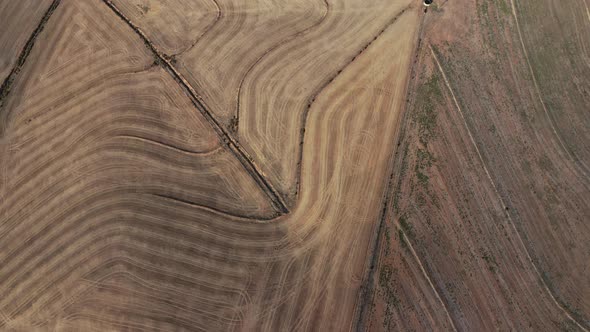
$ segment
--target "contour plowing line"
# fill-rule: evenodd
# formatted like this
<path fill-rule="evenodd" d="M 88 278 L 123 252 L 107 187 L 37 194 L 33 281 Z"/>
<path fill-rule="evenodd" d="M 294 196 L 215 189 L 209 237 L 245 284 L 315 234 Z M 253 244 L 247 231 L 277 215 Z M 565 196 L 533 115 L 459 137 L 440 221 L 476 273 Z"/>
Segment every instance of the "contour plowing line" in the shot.
<path fill-rule="evenodd" d="M 506 208 L 507 206 L 499 192 L 498 188 L 489 171 L 465 118 L 462 110 L 451 87 L 447 77 L 431 44 L 429 46 L 430 50 L 437 66 L 442 76 L 446 86 L 450 93 L 453 101 L 458 110 L 471 142 L 475 149 L 479 160 L 486 174 L 487 178 L 491 184 L 503 208 Z M 543 278 L 539 270 L 533 260 L 510 214 L 507 211 L 506 215 L 515 233 L 519 243 L 522 247 L 526 257 L 530 263 L 538 277 L 543 288 L 552 300 L 557 306 L 566 316 L 570 320 L 583 331 L 588 332 L 588 330 L 569 313 L 563 305 L 559 303 Z"/>
<path fill-rule="evenodd" d="M 228 145 L 229 149 L 236 157 L 255 181 L 269 197 L 272 203 L 279 213 L 283 214 L 290 213 L 283 199 L 277 191 L 265 177 L 256 165 L 253 160 L 241 146 L 220 124 L 208 109 L 200 96 L 190 84 L 177 70 L 172 64 L 170 59 L 153 44 L 147 37 L 143 31 L 128 18 L 109 0 L 102 0 L 113 12 L 130 26 L 140 37 L 146 45 L 153 53 L 162 67 L 177 81 L 191 100 L 193 104 L 201 113 L 219 137 L 221 141 Z"/>

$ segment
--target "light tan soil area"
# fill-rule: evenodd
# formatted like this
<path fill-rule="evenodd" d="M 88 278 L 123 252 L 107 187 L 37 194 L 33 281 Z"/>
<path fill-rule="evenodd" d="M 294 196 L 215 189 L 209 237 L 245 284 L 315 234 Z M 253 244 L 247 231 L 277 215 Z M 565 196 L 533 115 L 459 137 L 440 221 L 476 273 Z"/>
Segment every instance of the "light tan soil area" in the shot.
<path fill-rule="evenodd" d="M 2 27 L 0 30 L 0 82 L 4 82 L 14 66 L 18 61 L 21 51 L 25 46 L 31 35 L 37 27 L 39 22 L 51 4 L 51 0 L 23 0 L 21 1 L 2 1 L 0 4 L 0 20 Z"/>
<path fill-rule="evenodd" d="M 423 14 L 421 5 L 410 0 L 382 1 L 296 1 L 284 7 L 280 2 L 128 1 L 54 1 L 30 52 L 8 86 L 1 105 L 0 294 L 0 329 L 7 330 L 108 331 L 112 330 L 195 331 L 339 331 L 356 330 L 365 309 L 370 268 L 392 168 L 413 57 Z"/>

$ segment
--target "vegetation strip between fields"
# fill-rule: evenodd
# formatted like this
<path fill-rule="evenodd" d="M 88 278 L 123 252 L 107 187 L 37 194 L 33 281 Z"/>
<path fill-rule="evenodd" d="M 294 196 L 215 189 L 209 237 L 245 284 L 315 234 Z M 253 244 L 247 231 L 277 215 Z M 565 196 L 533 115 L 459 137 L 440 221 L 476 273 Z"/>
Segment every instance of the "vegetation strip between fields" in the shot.
<path fill-rule="evenodd" d="M 375 237 L 371 242 L 372 244 L 368 261 L 368 270 L 367 277 L 364 281 L 361 287 L 360 295 L 361 301 L 356 320 L 356 331 L 363 331 L 365 327 L 363 325 L 363 319 L 366 309 L 373 297 L 373 287 L 371 287 L 373 281 L 381 245 L 381 238 L 391 198 L 394 174 L 395 170 L 392 168 L 389 178 L 385 193 L 383 205 Z M 444 302 L 428 276 L 416 253 L 412 248 L 413 255 L 433 290 L 438 299 L 442 304 L 451 325 L 456 332 L 455 324 Z M 378 35 L 357 54 L 351 61 L 351 63 L 395 22 L 410 6 L 408 6 L 395 16 Z M 417 34 L 418 38 L 417 44 L 413 51 L 413 55 L 418 53 L 421 43 L 421 38 L 424 16 L 420 21 Z M 414 69 L 413 64 L 410 69 L 410 74 Z M 400 114 L 400 120 L 404 118 L 404 114 Z M 409 77 L 406 86 L 406 90 L 409 83 Z M 396 156 L 392 156 L 393 161 Z M 403 232 L 398 224 L 398 228 Z"/>
<path fill-rule="evenodd" d="M 359 332 L 364 330 L 363 324 L 363 319 L 367 306 L 372 298 L 373 294 L 371 285 L 373 281 L 375 269 L 377 263 L 382 231 L 384 226 L 390 198 L 390 193 L 393 180 L 393 169 L 389 177 L 388 184 L 386 188 L 383 203 L 382 210 L 374 237 L 371 241 L 371 248 L 369 252 L 368 267 L 367 277 L 364 281 L 361 286 L 360 294 L 361 302 L 359 306 L 358 315 L 355 321 L 356 326 L 355 330 Z M 347 65 L 347 66 L 351 63 L 380 36 L 384 33 L 384 31 L 396 21 L 409 7 L 409 6 L 394 16 L 394 17 L 379 34 L 364 47 Z M 335 76 L 324 85 L 330 85 L 328 84 L 338 76 Z M 423 26 L 421 21 L 419 29 Z M 395 156 L 391 156 L 393 161 Z M 345 69 L 344 66 L 341 71 Z"/>

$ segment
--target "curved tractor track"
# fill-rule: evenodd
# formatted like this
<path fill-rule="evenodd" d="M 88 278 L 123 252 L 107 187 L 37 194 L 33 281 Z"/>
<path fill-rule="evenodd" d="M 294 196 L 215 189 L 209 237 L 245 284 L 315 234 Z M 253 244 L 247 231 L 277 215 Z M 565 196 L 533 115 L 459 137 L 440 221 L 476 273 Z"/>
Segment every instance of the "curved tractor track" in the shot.
<path fill-rule="evenodd" d="M 588 327 L 588 284 L 585 275 L 588 206 L 587 179 L 577 182 L 587 150 L 574 144 L 583 141 L 564 129 L 571 119 L 547 112 L 555 108 L 555 95 L 539 99 L 549 86 L 542 79 L 541 55 L 535 53 L 534 19 L 514 0 L 436 2 L 427 9 L 418 0 L 43 0 L 0 3 L 0 29 L 0 79 L 0 266 L 0 331 L 240 331 L 543 330 L 564 329 L 585 331 Z M 589 21 L 574 12 L 575 47 L 584 50 Z M 570 94 L 567 106 L 583 104 L 586 81 L 576 75 L 577 94 Z M 465 60 L 474 54 L 485 54 L 485 59 L 511 59 L 490 64 L 480 59 Z M 572 119 L 584 119 L 584 112 L 573 112 Z M 583 125 L 576 124 L 575 132 L 585 133 Z"/>

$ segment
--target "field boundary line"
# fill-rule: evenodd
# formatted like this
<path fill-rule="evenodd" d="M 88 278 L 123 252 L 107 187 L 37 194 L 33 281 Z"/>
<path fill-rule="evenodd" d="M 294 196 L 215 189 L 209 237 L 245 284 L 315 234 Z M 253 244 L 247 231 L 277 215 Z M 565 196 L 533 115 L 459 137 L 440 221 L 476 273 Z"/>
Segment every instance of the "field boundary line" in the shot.
<path fill-rule="evenodd" d="M 446 315 L 454 331 L 458 331 L 446 304 L 443 300 L 431 279 L 420 259 L 418 255 L 414 249 L 413 246 L 409 240 L 408 234 L 406 232 L 401 226 L 398 219 L 396 219 L 396 226 L 403 235 L 403 240 L 407 245 L 416 261 L 421 271 L 425 277 L 429 285 L 434 292 L 435 296 L 442 305 Z"/>
<path fill-rule="evenodd" d="M 268 222 L 262 219 L 264 218 L 254 215 L 246 214 L 242 215 L 236 214 L 217 208 L 204 205 L 185 199 L 171 195 L 152 193 L 145 194 L 149 196 L 157 197 L 163 200 L 173 201 L 179 204 L 189 206 L 195 207 L 208 212 L 211 213 L 235 219 L 239 219 L 250 222 L 258 224 L 263 224 Z"/>
<path fill-rule="evenodd" d="M 371 285 L 374 279 L 374 275 L 378 260 L 380 256 L 381 241 L 381 237 L 386 219 L 390 209 L 389 205 L 392 195 L 395 172 L 394 166 L 391 166 L 388 182 L 385 192 L 381 215 L 377 226 L 377 230 L 374 234 L 374 238 L 370 242 L 373 248 L 369 251 L 368 266 L 368 273 L 361 286 L 360 295 L 361 303 L 355 320 L 356 328 L 352 328 L 358 332 L 363 331 L 364 314 L 369 301 L 373 299 L 374 289 Z M 418 54 L 421 45 L 423 28 L 425 17 L 423 14 L 416 34 L 417 36 L 416 45 L 413 50 L 411 57 L 412 62 L 408 77 L 405 86 L 406 97 L 409 92 L 408 90 L 412 79 L 412 75 L 415 69 L 415 61 L 412 61 Z M 457 331 L 453 320 L 444 302 L 436 289 L 432 283 L 419 258 L 412 248 L 412 252 L 429 284 L 439 301 L 442 305 L 454 331 Z M 407 103 L 402 109 L 400 115 L 400 120 L 398 124 L 400 131 L 397 139 L 398 143 L 401 142 L 403 130 L 403 122 L 407 112 Z M 410 4 L 394 17 L 394 19 L 379 35 L 379 36 L 403 14 L 403 13 L 412 6 Z M 395 160 L 396 152 L 391 155 L 391 164 Z M 407 238 L 407 236 L 404 231 L 404 237 Z M 395 224 L 399 229 L 399 224 Z M 370 46 L 371 42 L 365 49 Z"/>
<path fill-rule="evenodd" d="M 471 142 L 475 149 L 479 160 L 485 172 L 487 177 L 493 188 L 505 212 L 507 207 L 499 191 L 497 186 L 490 173 L 474 138 L 461 108 L 448 80 L 446 75 L 432 46 L 429 43 L 429 47 L 438 69 L 443 77 L 446 86 L 450 93 L 454 103 L 460 115 Z M 509 212 L 506 212 L 505 214 L 516 235 L 518 241 L 522 247 L 527 258 L 541 283 L 542 287 L 548 294 L 552 300 L 565 315 L 581 329 L 586 332 L 589 331 L 570 314 L 557 300 L 543 278 L 540 272 L 530 254 Z"/>
<path fill-rule="evenodd" d="M 363 54 L 365 50 L 369 47 L 413 5 L 409 4 L 394 15 L 394 17 L 387 22 L 384 26 L 371 40 L 356 52 L 354 56 L 348 61 L 328 79 L 321 85 L 318 88 L 311 97 L 305 110 L 301 116 L 301 122 L 299 140 L 299 153 L 297 161 L 296 178 L 296 190 L 298 196 L 300 191 L 303 156 L 303 148 L 305 137 L 305 129 L 307 126 L 307 120 L 311 109 L 319 95 L 335 80 L 339 77 L 341 73 L 353 63 L 357 58 Z"/>
<path fill-rule="evenodd" d="M 111 0 L 102 0 L 116 15 L 130 26 L 157 58 L 157 62 L 177 81 L 197 109 L 214 130 L 222 142 L 228 146 L 230 150 L 270 199 L 272 204 L 280 214 L 287 214 L 289 211 L 282 197 L 270 182 L 266 179 L 261 171 L 255 164 L 253 159 L 230 134 L 226 131 L 209 110 L 200 96 L 184 77 L 172 64 L 170 58 L 157 48 L 149 39 L 142 30 L 129 19 L 113 4 Z"/>
<path fill-rule="evenodd" d="M 215 5 L 217 13 L 215 20 L 206 27 L 205 28 L 203 32 L 187 47 L 180 51 L 171 55 L 172 58 L 177 57 L 191 50 L 196 46 L 196 44 L 200 42 L 202 38 L 210 32 L 214 26 L 218 23 L 222 16 L 222 12 L 218 3 L 217 0 L 209 0 Z"/>

